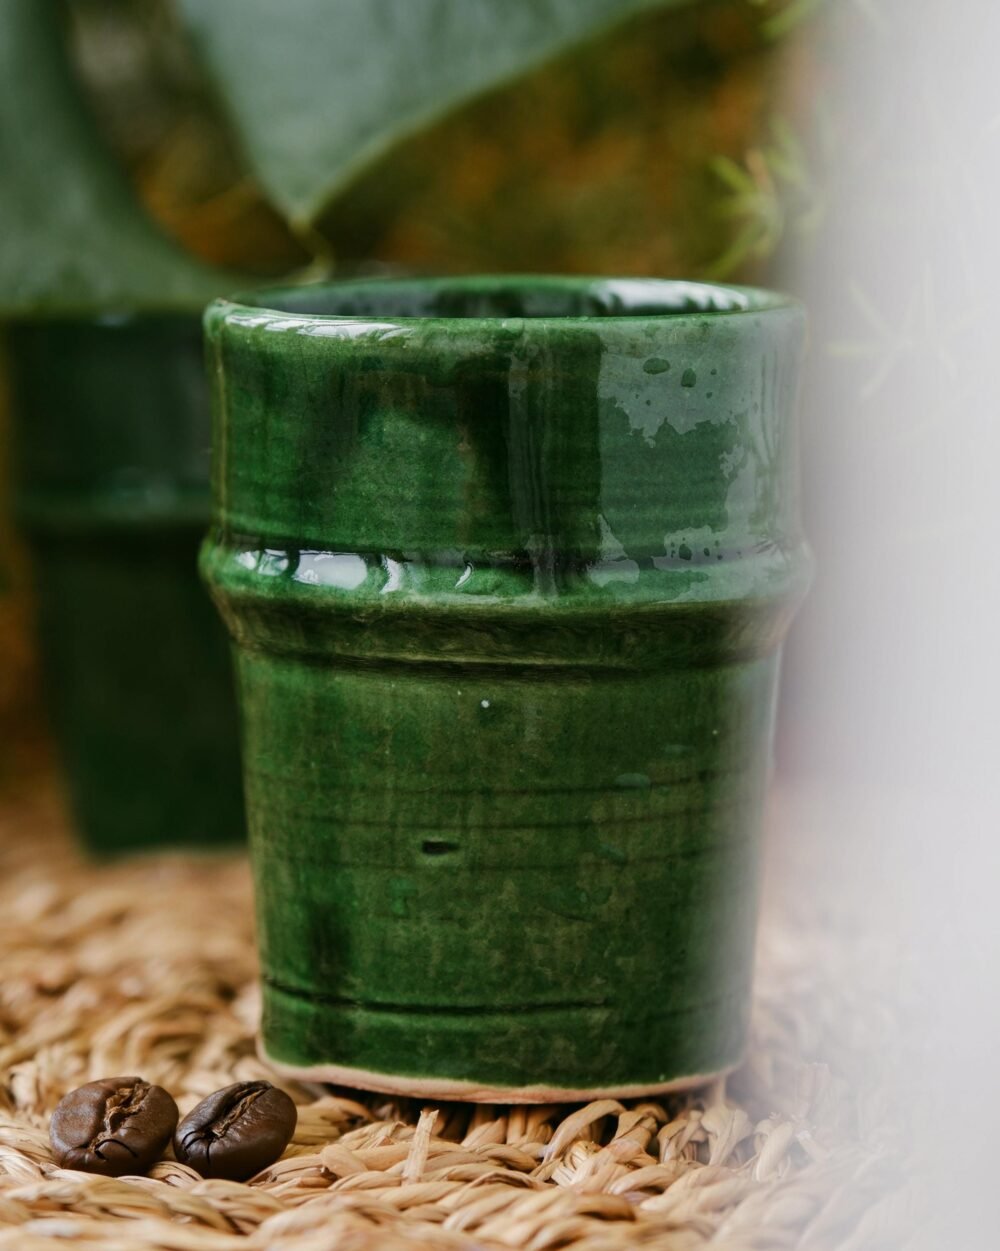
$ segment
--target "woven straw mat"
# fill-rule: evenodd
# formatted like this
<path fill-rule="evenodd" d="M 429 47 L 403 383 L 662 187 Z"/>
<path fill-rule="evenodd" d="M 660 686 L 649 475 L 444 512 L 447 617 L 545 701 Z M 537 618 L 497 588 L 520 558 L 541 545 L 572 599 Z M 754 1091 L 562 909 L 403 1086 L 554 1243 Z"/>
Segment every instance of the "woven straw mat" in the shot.
<path fill-rule="evenodd" d="M 273 1078 L 253 1049 L 258 1003 L 248 872 L 244 857 L 160 856 L 106 866 L 87 865 L 74 849 L 54 799 L 35 797 L 0 809 L 0 1251 L 71 1247 L 168 1251 L 332 1251 L 511 1248 L 605 1251 L 627 1247 L 738 1251 L 855 1251 L 902 1246 L 900 1218 L 908 1209 L 904 1168 L 883 1135 L 871 1133 L 879 1121 L 878 1088 L 846 1079 L 829 1059 L 865 1045 L 847 993 L 852 975 L 802 916 L 793 921 L 769 903 L 763 922 L 753 1040 L 745 1067 L 723 1084 L 663 1100 L 514 1108 L 450 1104 L 430 1107 L 382 1096 L 285 1083 L 298 1105 L 298 1130 L 281 1160 L 245 1184 L 205 1179 L 169 1158 L 147 1176 L 110 1179 L 56 1167 L 47 1135 L 48 1116 L 67 1089 L 102 1076 L 133 1072 L 172 1091 L 183 1115 L 205 1095 L 234 1081 Z"/>

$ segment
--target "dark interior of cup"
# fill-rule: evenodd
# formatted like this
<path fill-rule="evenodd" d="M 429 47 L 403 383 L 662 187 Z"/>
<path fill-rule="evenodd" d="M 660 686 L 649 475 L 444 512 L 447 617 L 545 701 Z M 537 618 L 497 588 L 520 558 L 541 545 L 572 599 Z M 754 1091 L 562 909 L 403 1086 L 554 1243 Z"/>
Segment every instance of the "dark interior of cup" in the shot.
<path fill-rule="evenodd" d="M 652 279 L 602 279 L 567 277 L 481 277 L 433 279 L 370 279 L 261 292 L 245 302 L 261 307 L 300 315 L 326 317 L 455 318 L 578 318 L 583 317 L 666 316 L 695 313 L 729 313 L 771 307 L 784 303 L 781 297 L 762 291 L 692 282 Z"/>

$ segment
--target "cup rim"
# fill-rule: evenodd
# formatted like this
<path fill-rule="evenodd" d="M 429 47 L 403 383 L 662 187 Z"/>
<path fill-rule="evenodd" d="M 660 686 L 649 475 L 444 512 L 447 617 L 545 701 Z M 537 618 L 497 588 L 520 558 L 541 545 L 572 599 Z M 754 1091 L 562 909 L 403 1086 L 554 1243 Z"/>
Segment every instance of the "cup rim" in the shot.
<path fill-rule="evenodd" d="M 338 326 L 434 326 L 484 332 L 513 323 L 556 328 L 657 325 L 803 310 L 796 298 L 764 288 L 707 281 L 648 277 L 540 274 L 487 274 L 448 276 L 372 276 L 329 280 L 316 283 L 264 287 L 215 299 L 205 309 L 206 326 L 221 322 L 228 326 L 299 332 L 311 325 L 321 330 Z M 463 314 L 429 312 L 425 314 L 399 313 L 392 309 L 393 292 L 397 298 L 408 295 L 468 297 L 514 294 L 521 298 L 544 295 L 591 300 L 595 307 L 588 312 Z M 341 313 L 334 310 L 317 311 L 308 307 L 310 300 L 329 299 L 339 291 L 346 294 L 385 295 L 385 308 L 362 313 Z"/>

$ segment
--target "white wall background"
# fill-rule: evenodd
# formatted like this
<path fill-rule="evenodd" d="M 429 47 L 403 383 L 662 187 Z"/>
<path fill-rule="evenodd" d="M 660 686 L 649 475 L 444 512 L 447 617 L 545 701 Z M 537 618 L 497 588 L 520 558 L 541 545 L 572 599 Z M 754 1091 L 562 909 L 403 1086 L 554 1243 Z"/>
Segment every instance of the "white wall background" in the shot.
<path fill-rule="evenodd" d="M 906 1136 L 925 1175 L 915 1222 L 928 1249 L 1000 1248 L 1000 1152 L 1000 593 L 1000 4 L 995 0 L 828 0 L 830 16 L 818 30 L 823 110 L 813 129 L 814 158 L 829 179 L 826 216 L 817 237 L 789 248 L 781 280 L 808 301 L 812 322 L 811 362 L 803 402 L 805 513 L 821 571 L 790 648 L 780 741 L 786 836 L 799 839 L 793 887 L 881 946 L 889 972 L 861 1010 L 877 1014 L 883 995 L 906 1004 L 868 1061 L 893 1075 L 896 1104 L 885 1117 L 908 1117 Z"/>

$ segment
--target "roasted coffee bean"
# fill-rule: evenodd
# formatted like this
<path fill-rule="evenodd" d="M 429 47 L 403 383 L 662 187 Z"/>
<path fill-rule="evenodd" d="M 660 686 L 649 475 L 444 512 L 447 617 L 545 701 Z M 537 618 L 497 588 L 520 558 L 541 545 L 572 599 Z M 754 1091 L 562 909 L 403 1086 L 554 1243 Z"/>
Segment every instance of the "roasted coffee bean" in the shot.
<path fill-rule="evenodd" d="M 111 1176 L 145 1173 L 162 1155 L 176 1127 L 179 1113 L 174 1099 L 163 1089 L 134 1076 L 104 1078 L 68 1092 L 57 1105 L 50 1120 L 50 1138 L 59 1164 L 64 1167 Z"/>
<path fill-rule="evenodd" d="M 174 1137 L 174 1149 L 177 1159 L 193 1168 L 204 1177 L 221 1178 L 236 1181 L 246 1180 L 276 1160 L 291 1139 L 297 1120 L 297 1109 L 289 1096 L 266 1081 L 236 1083 L 209 1096 L 196 1106 L 181 1122 Z"/>

